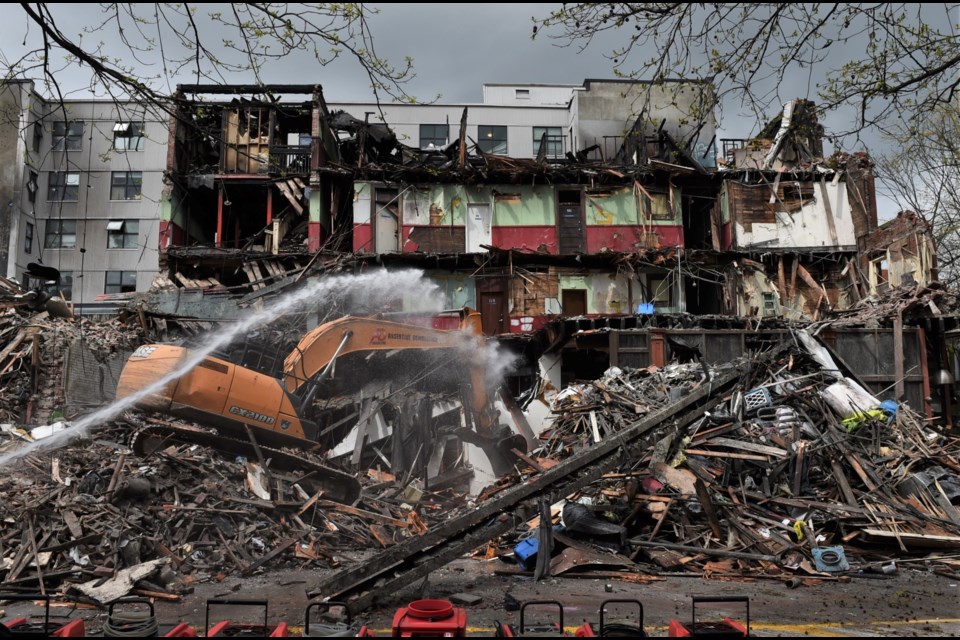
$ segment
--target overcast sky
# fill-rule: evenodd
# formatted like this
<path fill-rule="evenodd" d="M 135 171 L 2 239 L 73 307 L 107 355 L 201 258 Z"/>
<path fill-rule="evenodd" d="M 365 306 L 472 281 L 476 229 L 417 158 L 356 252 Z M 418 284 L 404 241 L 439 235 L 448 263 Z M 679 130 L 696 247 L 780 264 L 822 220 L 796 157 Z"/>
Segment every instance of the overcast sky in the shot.
<path fill-rule="evenodd" d="M 416 77 L 406 85 L 409 94 L 426 101 L 440 96 L 440 102 L 482 102 L 482 83 L 543 83 L 578 84 L 587 78 L 614 78 L 609 52 L 623 40 L 617 33 L 600 34 L 585 51 L 576 46 L 564 46 L 543 34 L 532 41 L 532 16 L 544 17 L 555 4 L 384 4 L 370 21 L 377 54 L 399 65 L 407 55 L 413 58 Z M 369 81 L 358 64 L 347 55 L 327 67 L 318 66 L 309 56 L 269 64 L 267 82 L 320 83 L 329 102 L 372 100 Z M 53 5 L 55 17 L 66 35 L 78 40 L 86 50 L 104 42 L 103 52 L 129 61 L 130 55 L 118 46 L 117 26 L 110 22 L 96 32 L 79 35 L 82 28 L 96 25 L 100 20 L 90 5 Z M 26 48 L 40 42 L 38 28 L 30 26 L 27 16 L 16 5 L 8 5 L 0 24 L 0 50 L 7 65 L 20 57 Z M 721 126 L 727 136 L 745 137 L 757 129 L 751 118 L 738 118 L 735 104 L 727 104 Z M 76 96 L 84 94 L 88 84 L 86 71 L 72 66 L 58 74 L 58 80 Z M 213 26 L 207 15 L 223 5 L 197 5 L 197 23 L 212 36 L 205 41 L 215 45 L 223 37 L 237 37 Z M 156 51 L 139 55 L 144 64 L 138 66 L 145 76 L 161 73 L 160 54 Z M 806 82 L 801 78 L 798 95 L 788 97 L 806 97 Z M 171 80 L 169 90 L 178 82 L 194 82 L 186 75 Z M 168 51 L 175 49 L 171 38 L 163 42 Z M 233 77 L 230 82 L 250 81 L 251 77 Z M 152 5 L 141 5 L 145 15 Z"/>
<path fill-rule="evenodd" d="M 387 4 L 369 21 L 378 55 L 399 64 L 406 55 L 413 58 L 416 76 L 407 86 L 408 93 L 424 101 L 440 95 L 440 102 L 481 102 L 483 82 L 577 84 L 588 78 L 614 78 L 609 52 L 622 42 L 624 35 L 613 32 L 600 34 L 585 51 L 576 46 L 564 47 L 543 34 L 532 41 L 532 16 L 543 17 L 554 4 Z M 263 79 L 276 83 L 321 83 L 328 102 L 371 100 L 369 81 L 358 64 L 347 56 L 324 68 L 306 56 L 270 64 Z M 0 53 L 6 66 L 17 60 L 30 45 L 39 42 L 39 29 L 31 26 L 19 5 L 7 5 L 0 23 Z M 80 5 L 50 5 L 65 35 L 77 39 L 83 27 L 99 23 L 94 4 Z M 726 100 L 721 113 L 719 137 L 747 137 L 759 130 L 756 121 L 733 100 Z M 816 83 L 827 71 L 817 68 L 811 72 L 796 72 L 780 90 L 781 99 L 800 97 L 816 100 Z M 110 22 L 96 32 L 83 34 L 81 44 L 86 50 L 103 43 L 103 52 L 129 61 L 131 55 L 118 48 L 117 26 Z M 213 26 L 207 13 L 228 5 L 197 5 L 196 19 L 208 46 L 216 47 L 226 32 Z M 57 75 L 63 86 L 83 96 L 89 80 L 85 70 L 72 66 Z M 141 53 L 143 75 L 158 74 L 164 69 L 157 51 Z M 843 113 L 830 115 L 824 123 L 828 131 L 842 126 Z M 163 89 L 172 89 L 176 82 L 195 82 L 194 78 L 181 75 L 159 85 Z M 868 136 L 864 139 L 874 152 L 882 147 L 877 136 Z M 855 46 L 836 52 L 854 57 L 864 55 Z M 893 212 L 883 210 L 894 205 L 881 202 L 882 217 L 889 217 Z M 251 77 L 228 77 L 229 82 L 252 81 Z M 175 47 L 171 37 L 163 42 L 169 52 Z M 152 5 L 138 5 L 139 11 L 152 12 Z M 63 66 L 62 61 L 54 60 L 54 66 Z"/>

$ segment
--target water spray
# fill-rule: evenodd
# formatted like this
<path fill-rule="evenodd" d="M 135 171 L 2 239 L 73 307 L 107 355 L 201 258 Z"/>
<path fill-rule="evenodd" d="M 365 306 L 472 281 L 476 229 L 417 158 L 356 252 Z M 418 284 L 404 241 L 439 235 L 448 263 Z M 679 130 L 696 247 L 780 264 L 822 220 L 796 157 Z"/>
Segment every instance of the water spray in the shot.
<path fill-rule="evenodd" d="M 281 316 L 317 300 L 333 298 L 345 299 L 349 296 L 352 302 L 372 308 L 379 302 L 395 299 L 406 293 L 415 293 L 418 307 L 425 312 L 437 312 L 444 308 L 435 283 L 424 279 L 422 271 L 410 270 L 388 272 L 384 270 L 354 275 L 327 276 L 312 282 L 261 310 L 208 336 L 208 340 L 202 348 L 190 351 L 190 357 L 176 369 L 133 394 L 118 400 L 80 419 L 70 428 L 11 452 L 0 457 L 0 466 L 41 449 L 58 447 L 86 434 L 91 428 L 99 426 L 131 408 L 144 397 L 157 392 L 167 385 L 190 371 L 215 351 L 228 345 L 240 336 L 274 321 Z"/>

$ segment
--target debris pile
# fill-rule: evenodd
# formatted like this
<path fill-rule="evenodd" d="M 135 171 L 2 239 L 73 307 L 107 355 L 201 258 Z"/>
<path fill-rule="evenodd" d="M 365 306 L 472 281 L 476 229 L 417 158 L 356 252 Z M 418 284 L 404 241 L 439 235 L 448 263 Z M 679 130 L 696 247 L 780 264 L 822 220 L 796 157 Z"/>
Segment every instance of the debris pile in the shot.
<path fill-rule="evenodd" d="M 114 354 L 132 350 L 142 342 L 142 333 L 117 318 L 105 321 L 51 317 L 48 311 L 30 312 L 24 306 L 0 309 L 0 423 L 43 424 L 51 418 L 63 417 L 65 408 L 63 368 L 69 345 L 80 343 L 93 361 L 104 362 Z"/>
<path fill-rule="evenodd" d="M 933 283 L 925 287 L 914 286 L 889 288 L 878 294 L 866 297 L 845 310 L 835 310 L 831 312 L 832 323 L 840 325 L 867 323 L 877 325 L 888 322 L 897 315 L 912 318 L 915 322 L 926 318 L 936 318 L 960 315 L 960 296 L 956 291 L 943 288 L 939 283 Z"/>
<path fill-rule="evenodd" d="M 822 576 L 848 569 L 854 556 L 866 567 L 911 555 L 960 548 L 960 440 L 940 434 L 906 405 L 879 401 L 841 373 L 826 351 L 804 332 L 798 332 L 799 344 L 772 358 L 755 359 L 732 392 L 720 394 L 714 407 L 685 423 L 666 423 L 648 433 L 642 455 L 625 460 L 619 469 L 553 505 L 553 520 L 566 526 L 565 535 L 605 546 L 651 564 L 654 572 L 694 571 L 713 576 L 786 575 L 796 571 Z M 651 413 L 709 384 L 720 371 L 707 372 L 698 362 L 638 370 L 612 368 L 597 382 L 567 388 L 555 399 L 553 425 L 541 434 L 541 444 L 527 470 L 531 476 L 610 439 Z M 589 507 L 591 529 L 567 523 L 571 503 Z M 628 544 L 602 532 L 597 523 L 620 528 Z"/>
<path fill-rule="evenodd" d="M 170 598 L 196 582 L 221 581 L 231 575 L 248 575 L 262 567 L 296 566 L 337 567 L 337 550 L 390 546 L 406 537 L 426 531 L 430 523 L 443 516 L 443 509 L 458 499 L 453 493 L 431 494 L 408 487 L 405 493 L 386 472 L 370 471 L 365 495 L 353 506 L 327 500 L 322 491 L 310 492 L 308 478 L 297 478 L 241 457 L 233 458 L 195 444 L 170 444 L 148 456 L 137 455 L 123 444 L 134 430 L 132 423 L 98 432 L 93 440 L 47 452 L 30 454 L 18 461 L 18 474 L 0 474 L 0 491 L 6 498 L 0 506 L 0 551 L 5 589 L 73 589 L 99 600 L 101 583 L 113 585 L 139 566 L 152 569 L 123 588 L 106 592 L 114 597 L 130 592 Z"/>

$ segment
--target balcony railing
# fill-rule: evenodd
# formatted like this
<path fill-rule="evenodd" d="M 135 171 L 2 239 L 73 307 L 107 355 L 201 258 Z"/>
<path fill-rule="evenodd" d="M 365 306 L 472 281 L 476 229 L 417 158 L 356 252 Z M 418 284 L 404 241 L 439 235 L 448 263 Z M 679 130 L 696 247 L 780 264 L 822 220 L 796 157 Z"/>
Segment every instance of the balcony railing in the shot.
<path fill-rule="evenodd" d="M 310 168 L 311 150 L 311 146 L 307 145 L 299 145 L 295 146 L 274 146 L 270 148 L 269 172 L 273 174 L 292 174 L 305 175 L 309 173 Z"/>

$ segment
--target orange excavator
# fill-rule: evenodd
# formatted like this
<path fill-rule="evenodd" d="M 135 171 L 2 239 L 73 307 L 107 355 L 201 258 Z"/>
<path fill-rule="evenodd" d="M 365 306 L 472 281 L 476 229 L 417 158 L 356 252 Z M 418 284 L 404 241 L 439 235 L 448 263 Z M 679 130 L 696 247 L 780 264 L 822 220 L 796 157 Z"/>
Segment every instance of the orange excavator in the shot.
<path fill-rule="evenodd" d="M 340 393 L 351 393 L 361 388 L 371 372 L 382 375 L 391 367 L 422 379 L 439 373 L 449 384 L 452 371 L 467 374 L 459 382 L 462 404 L 473 428 L 468 434 L 462 428 L 457 435 L 482 447 L 499 474 L 511 466 L 510 450 L 518 446 L 524 449 L 523 440 L 498 422 L 498 414 L 488 396 L 483 363 L 480 313 L 466 307 L 459 311 L 459 329 L 451 331 L 391 321 L 384 318 L 348 316 L 321 325 L 308 332 L 285 359 L 280 379 L 213 356 L 204 358 L 197 366 L 170 382 L 162 390 L 138 400 L 138 407 L 177 416 L 215 427 L 221 436 L 254 440 L 266 446 L 319 449 L 320 426 L 314 418 L 316 406 Z M 190 358 L 189 348 L 152 343 L 138 348 L 129 358 L 118 381 L 117 398 L 129 396 L 177 369 Z M 437 367 L 440 358 L 453 366 Z"/>

